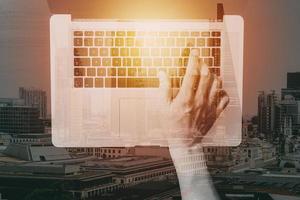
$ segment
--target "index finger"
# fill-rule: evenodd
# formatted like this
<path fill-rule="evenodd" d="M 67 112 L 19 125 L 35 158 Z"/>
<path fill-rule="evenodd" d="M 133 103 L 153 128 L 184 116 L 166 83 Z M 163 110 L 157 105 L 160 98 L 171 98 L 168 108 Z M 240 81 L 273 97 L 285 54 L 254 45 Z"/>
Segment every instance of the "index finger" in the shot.
<path fill-rule="evenodd" d="M 179 92 L 176 98 L 177 100 L 177 98 L 184 101 L 184 102 L 188 103 L 192 101 L 193 101 L 195 94 L 197 90 L 200 78 L 200 67 L 199 54 L 200 54 L 198 49 L 192 49 L 190 55 L 186 72 L 185 76 L 184 76 L 182 84 Z"/>

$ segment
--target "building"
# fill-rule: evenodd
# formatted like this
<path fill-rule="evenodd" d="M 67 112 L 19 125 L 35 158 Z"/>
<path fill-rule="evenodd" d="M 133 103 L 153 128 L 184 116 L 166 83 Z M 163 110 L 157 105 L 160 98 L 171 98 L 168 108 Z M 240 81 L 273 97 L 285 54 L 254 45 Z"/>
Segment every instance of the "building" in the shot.
<path fill-rule="evenodd" d="M 292 120 L 292 130 L 294 135 L 300 135 L 300 72 L 296 72 L 292 73 L 287 73 L 287 88 L 282 88 L 281 91 L 281 128 L 283 124 L 285 119 L 286 118 L 291 118 Z"/>
<path fill-rule="evenodd" d="M 96 158 L 92 156 L 81 155 L 79 156 L 71 155 L 63 148 L 58 148 L 51 146 L 30 145 L 18 144 L 11 144 L 0 155 L 0 183 L 1 191 L 8 191 L 6 196 L 9 200 L 11 195 L 17 195 L 11 192 L 10 188 L 13 187 L 15 191 L 21 191 L 25 193 L 30 193 L 36 189 L 55 191 L 60 188 L 64 188 L 64 192 L 71 194 L 75 200 L 78 200 L 101 196 L 107 194 L 105 193 L 117 192 L 120 188 L 119 184 L 115 182 L 115 175 L 110 172 L 90 171 L 82 170 L 80 166 Z M 25 196 L 21 196 L 16 199 L 21 199 Z"/>
<path fill-rule="evenodd" d="M 286 131 L 283 129 L 286 128 L 285 123 L 287 121 L 291 121 L 291 129 L 293 134 L 295 135 L 300 134 L 299 129 L 300 131 L 300 101 L 296 101 L 295 97 L 294 97 L 291 95 L 285 95 L 283 99 L 280 103 L 280 120 L 281 132 L 282 132 Z"/>
<path fill-rule="evenodd" d="M 267 94 L 263 91 L 259 93 L 258 98 L 258 131 L 259 133 L 263 133 L 268 140 L 271 141 L 277 136 L 277 134 L 280 130 L 280 126 L 279 120 L 280 122 L 279 114 L 280 110 L 278 102 L 278 98 L 274 90 L 271 93 Z"/>
<path fill-rule="evenodd" d="M 296 88 L 300 89 L 300 72 L 295 72 L 291 73 L 292 72 L 288 73 L 287 74 L 287 88 L 291 88 L 298 89 Z"/>
<path fill-rule="evenodd" d="M 87 155 L 96 156 L 96 157 L 105 159 L 106 158 L 116 158 L 126 156 L 133 155 L 134 151 L 134 149 L 130 147 L 91 147 L 87 148 L 67 148 L 68 151 L 72 153 L 86 153 Z"/>
<path fill-rule="evenodd" d="M 24 100 L 24 105 L 27 106 L 38 108 L 39 112 L 39 118 L 44 119 L 47 117 L 47 99 L 46 92 L 40 89 L 28 88 L 20 87 L 19 90 L 19 98 L 23 100 Z"/>
<path fill-rule="evenodd" d="M 128 157 L 106 159 L 99 161 L 90 161 L 81 167 L 86 171 L 105 172 L 110 172 L 115 174 L 114 180 L 123 188 L 131 187 L 136 185 L 154 180 L 159 180 L 166 179 L 170 176 L 176 176 L 176 171 L 171 160 L 159 157 L 141 156 L 126 156 Z"/>
<path fill-rule="evenodd" d="M 18 105 L 11 103 L 15 100 L 10 100 L 5 103 L 4 102 L 0 103 L 0 132 L 9 133 L 21 134 L 32 133 L 43 133 L 44 131 L 44 127 L 43 123 L 40 119 L 39 116 L 39 112 L 38 108 Z"/>

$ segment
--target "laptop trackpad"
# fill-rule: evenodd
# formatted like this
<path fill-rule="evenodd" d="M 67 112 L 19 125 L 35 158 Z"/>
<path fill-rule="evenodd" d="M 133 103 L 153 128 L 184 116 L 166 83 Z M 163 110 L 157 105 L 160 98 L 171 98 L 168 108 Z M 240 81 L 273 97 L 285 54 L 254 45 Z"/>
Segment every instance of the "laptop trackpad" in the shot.
<path fill-rule="evenodd" d="M 137 140 L 145 135 L 145 126 L 146 128 L 145 122 L 146 124 L 145 117 L 145 100 L 143 99 L 133 98 L 129 98 L 127 99 L 120 99 L 120 126 L 119 128 L 120 132 L 120 136 L 126 138 L 131 138 L 135 140 Z"/>

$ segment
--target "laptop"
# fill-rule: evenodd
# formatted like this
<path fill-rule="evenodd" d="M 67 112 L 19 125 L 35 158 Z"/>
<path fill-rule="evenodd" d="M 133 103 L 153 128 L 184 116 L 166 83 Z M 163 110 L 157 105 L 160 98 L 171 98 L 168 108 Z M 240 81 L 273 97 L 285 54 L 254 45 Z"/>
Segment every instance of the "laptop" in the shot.
<path fill-rule="evenodd" d="M 53 14 L 50 19 L 51 75 L 52 142 L 56 147 L 96 147 L 150 145 L 168 146 L 169 140 L 179 140 L 180 138 L 166 136 L 165 126 L 160 119 L 163 108 L 159 94 L 159 81 L 158 74 L 163 70 L 172 81 L 171 87 L 179 90 L 186 70 L 191 49 L 197 49 L 203 62 L 209 67 L 210 72 L 221 78 L 223 82 L 223 87 L 229 95 L 230 102 L 208 133 L 202 140 L 203 146 L 235 146 L 241 142 L 242 120 L 243 47 L 243 19 L 236 15 L 223 15 L 222 5 L 218 4 L 217 19 L 144 19 L 140 18 L 130 19 L 109 19 L 86 17 L 78 18 L 69 14 Z"/>

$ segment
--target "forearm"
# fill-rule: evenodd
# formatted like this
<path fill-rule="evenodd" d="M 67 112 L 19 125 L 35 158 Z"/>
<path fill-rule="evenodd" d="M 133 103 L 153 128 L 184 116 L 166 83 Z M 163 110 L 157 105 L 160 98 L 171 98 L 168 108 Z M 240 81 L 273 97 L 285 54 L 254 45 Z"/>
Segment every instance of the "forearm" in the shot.
<path fill-rule="evenodd" d="M 176 169 L 181 191 L 182 199 L 185 200 L 214 200 L 219 199 L 215 191 L 208 172 L 206 165 L 205 158 L 202 147 L 199 145 L 188 146 L 183 144 L 179 145 L 178 144 L 170 145 L 170 152 Z"/>

